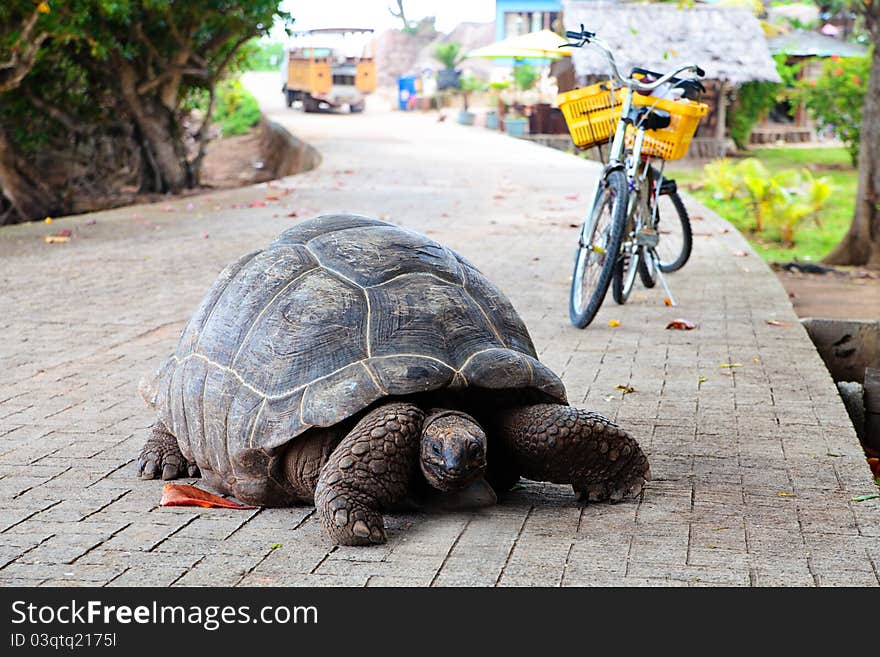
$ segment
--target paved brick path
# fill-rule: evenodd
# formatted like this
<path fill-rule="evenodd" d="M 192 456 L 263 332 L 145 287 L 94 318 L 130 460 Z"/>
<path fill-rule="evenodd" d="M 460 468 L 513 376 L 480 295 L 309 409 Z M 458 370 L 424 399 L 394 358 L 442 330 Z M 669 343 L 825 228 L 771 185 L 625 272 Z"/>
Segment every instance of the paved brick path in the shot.
<path fill-rule="evenodd" d="M 744 240 L 710 212 L 692 204 L 697 236 L 693 260 L 670 280 L 681 307 L 664 308 L 661 291 L 637 289 L 625 308 L 608 302 L 593 327 L 581 332 L 568 326 L 566 302 L 574 228 L 596 168 L 577 158 L 484 131 L 424 117 L 374 112 L 356 116 L 313 116 L 284 110 L 279 119 L 319 148 L 326 159 L 319 170 L 283 181 L 276 189 L 261 187 L 0 230 L 0 575 L 0 584 L 219 585 L 878 585 L 880 507 L 877 500 L 855 503 L 851 497 L 876 491 L 834 386 L 772 273 L 749 251 Z M 162 483 L 136 480 L 133 463 L 152 417 L 136 394 L 137 381 L 170 351 L 190 314 L 221 268 L 244 251 L 262 246 L 299 218 L 332 211 L 355 211 L 388 218 L 427 233 L 461 251 L 504 288 L 526 320 L 543 360 L 563 376 L 572 400 L 612 416 L 635 433 L 650 457 L 655 478 L 638 502 L 580 508 L 566 487 L 530 483 L 495 508 L 477 513 L 389 515 L 390 542 L 377 548 L 332 548 L 310 508 L 247 511 L 159 508 Z M 665 323 L 680 315 L 700 324 L 695 332 L 664 331 Z M 64 227 L 75 231 L 69 244 L 45 245 L 43 236 Z M 789 328 L 769 326 L 768 318 L 793 323 Z M 633 386 L 635 392 L 622 397 L 617 385 Z"/>

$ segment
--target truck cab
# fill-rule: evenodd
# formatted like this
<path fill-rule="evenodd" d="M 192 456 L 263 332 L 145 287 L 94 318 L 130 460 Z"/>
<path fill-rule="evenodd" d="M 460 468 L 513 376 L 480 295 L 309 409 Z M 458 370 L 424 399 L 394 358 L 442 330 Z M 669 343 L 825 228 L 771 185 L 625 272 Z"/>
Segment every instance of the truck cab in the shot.
<path fill-rule="evenodd" d="M 324 28 L 294 33 L 282 65 L 283 90 L 287 106 L 291 107 L 298 101 L 305 112 L 313 112 L 322 109 L 339 109 L 346 106 L 353 113 L 364 111 L 365 97 L 376 89 L 376 74 L 371 29 L 339 28 Z"/>

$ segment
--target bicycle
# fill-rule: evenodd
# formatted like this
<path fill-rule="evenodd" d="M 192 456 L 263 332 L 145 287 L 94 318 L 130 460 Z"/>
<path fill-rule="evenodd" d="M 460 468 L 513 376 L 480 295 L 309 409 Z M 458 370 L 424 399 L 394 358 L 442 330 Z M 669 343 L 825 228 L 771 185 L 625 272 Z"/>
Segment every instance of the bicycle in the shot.
<path fill-rule="evenodd" d="M 663 75 L 635 67 L 628 78 L 620 74 L 612 52 L 604 42 L 582 26 L 580 32 L 567 31 L 566 36 L 576 42 L 564 44 L 571 47 L 596 46 L 605 53 L 613 79 L 561 94 L 557 100 L 575 144 L 582 148 L 599 146 L 604 167 L 593 194 L 593 202 L 579 234 L 569 304 L 570 321 L 580 329 L 589 325 L 595 317 L 611 285 L 615 302 L 624 304 L 632 289 L 637 273 L 645 287 L 654 287 L 659 278 L 671 304 L 675 304 L 663 274 L 678 270 L 688 261 L 692 246 L 692 233 L 688 216 L 674 181 L 663 177 L 665 162 L 685 156 L 697 126 L 709 107 L 696 100 L 704 89 L 698 80 L 676 78 L 686 71 L 702 77 L 706 74 L 698 65 L 690 64 Z M 661 195 L 669 198 L 680 221 L 660 225 L 659 205 Z M 673 230 L 680 231 L 680 243 L 670 246 L 671 236 L 661 249 L 660 234 L 671 235 Z M 607 163 L 600 146 L 611 139 Z M 663 98 L 667 95 L 678 93 L 682 100 Z M 661 160 L 659 168 L 652 166 L 652 157 Z"/>

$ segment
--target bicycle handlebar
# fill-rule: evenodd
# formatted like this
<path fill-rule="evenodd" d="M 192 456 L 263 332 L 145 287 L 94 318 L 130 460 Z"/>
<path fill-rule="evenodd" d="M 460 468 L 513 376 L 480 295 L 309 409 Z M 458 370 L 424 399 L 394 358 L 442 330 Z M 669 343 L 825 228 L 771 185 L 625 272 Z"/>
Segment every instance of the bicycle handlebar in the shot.
<path fill-rule="evenodd" d="M 706 73 L 703 69 L 695 64 L 685 65 L 676 70 L 666 74 L 654 81 L 646 83 L 634 78 L 621 75 L 611 50 L 596 34 L 585 30 L 582 23 L 580 32 L 572 31 L 566 31 L 566 38 L 575 39 L 577 43 L 566 43 L 559 47 L 581 47 L 588 44 L 596 46 L 603 52 L 611 67 L 614 77 L 625 84 L 641 91 L 649 92 L 664 84 L 680 73 L 687 71 L 695 73 L 698 77 L 704 77 Z"/>

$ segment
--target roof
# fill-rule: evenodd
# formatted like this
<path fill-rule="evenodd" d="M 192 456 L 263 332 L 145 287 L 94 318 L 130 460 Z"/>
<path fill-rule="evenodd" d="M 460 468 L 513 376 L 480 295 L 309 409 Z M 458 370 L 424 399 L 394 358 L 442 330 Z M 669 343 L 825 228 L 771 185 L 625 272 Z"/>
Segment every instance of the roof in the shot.
<path fill-rule="evenodd" d="M 751 81 L 781 81 L 759 22 L 749 9 L 736 7 L 703 6 L 680 8 L 674 4 L 642 4 L 568 0 L 564 4 L 564 22 L 567 30 L 578 30 L 581 24 L 604 40 L 612 50 L 621 72 L 626 74 L 634 65 L 663 73 L 693 62 L 707 71 L 706 78 L 740 84 Z M 597 48 L 583 47 L 574 51 L 572 58 L 576 73 L 580 76 L 608 74 L 609 68 L 603 54 Z"/>
<path fill-rule="evenodd" d="M 794 56 L 804 56 L 827 57 L 835 56 L 844 57 L 855 57 L 867 55 L 867 51 L 865 47 L 818 33 L 804 30 L 797 30 L 767 39 L 771 53 L 783 53 Z"/>

